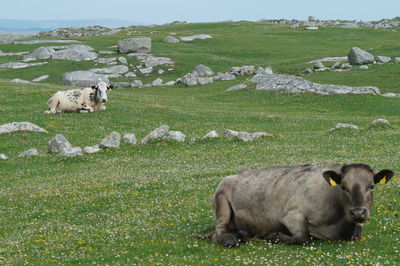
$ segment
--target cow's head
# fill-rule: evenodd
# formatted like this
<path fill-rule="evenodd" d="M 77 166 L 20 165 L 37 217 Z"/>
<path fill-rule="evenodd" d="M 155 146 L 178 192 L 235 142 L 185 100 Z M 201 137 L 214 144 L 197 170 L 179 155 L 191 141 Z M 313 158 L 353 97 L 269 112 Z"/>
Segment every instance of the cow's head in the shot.
<path fill-rule="evenodd" d="M 107 100 L 107 93 L 109 89 L 110 91 L 113 87 L 112 85 L 108 86 L 107 83 L 103 82 L 99 82 L 96 86 L 92 86 L 91 88 L 96 91 L 94 100 L 97 102 L 106 102 Z"/>
<path fill-rule="evenodd" d="M 331 170 L 323 172 L 323 176 L 329 185 L 338 187 L 342 200 L 346 217 L 348 222 L 357 223 L 363 223 L 369 219 L 373 198 L 373 190 L 375 184 L 384 184 L 391 179 L 394 173 L 390 170 L 383 170 L 375 174 L 369 165 L 363 164 L 352 164 L 348 165 L 344 165 L 341 169 L 340 173 Z"/>

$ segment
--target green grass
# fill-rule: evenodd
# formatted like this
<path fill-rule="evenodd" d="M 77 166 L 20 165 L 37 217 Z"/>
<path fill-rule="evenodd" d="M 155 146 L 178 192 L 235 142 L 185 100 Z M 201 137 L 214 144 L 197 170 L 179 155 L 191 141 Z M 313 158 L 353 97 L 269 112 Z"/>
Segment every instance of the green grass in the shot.
<path fill-rule="evenodd" d="M 110 92 L 106 111 L 84 114 L 43 115 L 47 100 L 56 90 L 64 89 L 59 85 L 62 72 L 90 66 L 90 62 L 72 64 L 58 60 L 45 67 L 0 71 L 0 78 L 29 78 L 52 72 L 54 76 L 46 83 L 22 85 L 0 80 L 0 124 L 16 121 L 29 121 L 45 128 L 50 133 L 19 132 L 0 136 L 0 151 L 11 158 L 0 162 L 0 259 L 1 263 L 62 264 L 88 263 L 111 264 L 247 264 L 354 265 L 397 264 L 400 259 L 399 232 L 400 168 L 398 164 L 400 134 L 399 99 L 378 96 L 290 94 L 246 90 L 227 93 L 225 89 L 247 79 L 243 77 L 236 81 L 222 81 L 207 85 L 189 88 L 180 86 L 139 89 L 123 89 Z M 388 184 L 377 187 L 372 217 L 365 227 L 365 238 L 357 242 L 332 242 L 316 241 L 304 246 L 268 245 L 259 239 L 230 250 L 199 237 L 211 231 L 213 226 L 212 199 L 214 191 L 223 177 L 244 168 L 256 168 L 273 165 L 322 164 L 335 162 L 361 162 L 369 164 L 376 170 L 387 168 L 395 171 L 396 175 Z M 249 23 L 179 25 L 168 27 L 143 28 L 137 35 L 147 35 L 153 37 L 153 54 L 172 57 L 177 62 L 175 70 L 164 77 L 172 79 L 192 70 L 195 64 L 204 63 L 216 71 L 227 71 L 232 66 L 249 64 L 271 66 L 284 73 L 299 73 L 307 61 L 328 56 L 343 56 L 352 46 L 373 47 L 379 54 L 397 56 L 399 33 L 371 30 L 323 29 L 317 32 L 291 30 L 286 27 Z M 129 145 L 124 142 L 118 150 L 109 150 L 77 158 L 65 158 L 47 153 L 47 142 L 56 134 L 61 133 L 75 146 L 93 146 L 112 131 L 135 133 L 140 141 L 150 130 L 167 123 L 173 130 L 180 130 L 189 137 L 199 138 L 214 128 L 221 134 L 227 129 L 270 132 L 275 136 L 248 143 L 221 139 L 197 142 L 193 144 L 162 141 L 146 145 Z M 349 85 L 375 85 L 386 91 L 398 91 L 398 65 L 376 65 L 365 71 L 353 71 L 341 73 L 321 73 L 304 76 L 311 81 Z M 171 31 L 183 36 L 199 33 L 213 34 L 214 39 L 167 45 L 161 41 Z M 103 49 L 126 37 L 122 32 L 115 35 L 80 39 L 98 49 Z M 338 122 L 355 124 L 364 129 L 358 131 L 327 132 Z M 17 158 L 17 154 L 29 148 L 37 148 L 43 156 L 30 158 Z M 390 120 L 391 128 L 370 128 L 370 124 L 376 117 Z M 33 50 L 33 46 L 0 46 L 1 51 Z"/>

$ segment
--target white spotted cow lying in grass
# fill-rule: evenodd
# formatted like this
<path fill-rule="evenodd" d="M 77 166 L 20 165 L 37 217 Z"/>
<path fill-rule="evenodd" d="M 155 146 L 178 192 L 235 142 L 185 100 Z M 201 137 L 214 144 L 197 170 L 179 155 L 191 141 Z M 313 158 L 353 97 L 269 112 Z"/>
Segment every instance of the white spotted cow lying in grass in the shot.
<path fill-rule="evenodd" d="M 219 185 L 214 198 L 214 207 L 216 222 L 216 227 L 211 240 L 226 246 L 236 246 L 244 242 L 250 237 L 257 236 L 272 242 L 281 242 L 289 244 L 302 244 L 306 242 L 312 237 L 323 240 L 356 240 L 362 237 L 363 224 L 369 219 L 373 198 L 373 189 L 375 184 L 385 184 L 393 175 L 392 170 L 383 170 L 375 174 L 370 166 L 365 164 L 351 164 L 347 165 L 335 164 L 337 165 L 315 166 L 311 165 L 295 166 L 278 166 L 265 168 L 257 170 L 245 170 L 238 174 L 225 177 Z"/>
<path fill-rule="evenodd" d="M 92 112 L 100 110 L 105 110 L 107 107 L 103 105 L 107 100 L 107 91 L 114 87 L 108 85 L 104 82 L 100 82 L 95 86 L 88 88 L 82 88 L 56 92 L 48 101 L 48 110 L 43 113 L 50 114 L 54 114 L 68 112 L 76 112 L 85 113 Z"/>

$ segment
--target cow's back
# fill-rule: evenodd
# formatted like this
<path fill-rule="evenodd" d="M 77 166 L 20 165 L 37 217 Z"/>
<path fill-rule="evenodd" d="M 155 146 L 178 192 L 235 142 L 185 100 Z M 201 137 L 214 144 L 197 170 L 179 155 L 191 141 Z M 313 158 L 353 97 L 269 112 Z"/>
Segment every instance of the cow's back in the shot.
<path fill-rule="evenodd" d="M 235 183 L 232 193 L 231 206 L 235 214 L 235 222 L 238 227 L 256 234 L 267 234 L 271 232 L 279 231 L 282 229 L 279 220 L 287 208 L 297 202 L 299 203 L 298 208 L 304 208 L 305 215 L 310 215 L 310 219 L 314 220 L 312 210 L 307 209 L 313 205 L 318 208 L 316 201 L 322 201 L 332 193 L 331 189 L 323 178 L 322 173 L 326 170 L 339 169 L 340 165 L 317 166 L 307 165 L 301 166 L 279 166 L 266 168 L 255 170 L 247 170 L 243 171 L 234 177 Z"/>

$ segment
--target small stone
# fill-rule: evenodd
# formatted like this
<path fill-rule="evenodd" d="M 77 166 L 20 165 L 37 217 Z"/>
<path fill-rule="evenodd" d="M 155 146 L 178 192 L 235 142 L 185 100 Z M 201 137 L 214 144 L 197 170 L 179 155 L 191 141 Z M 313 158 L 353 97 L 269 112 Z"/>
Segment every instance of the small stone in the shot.
<path fill-rule="evenodd" d="M 393 60 L 394 63 L 400 63 L 400 57 L 394 57 Z"/>
<path fill-rule="evenodd" d="M 251 136 L 253 139 L 254 140 L 258 139 L 262 137 L 273 137 L 273 135 L 269 133 L 263 132 L 253 132 L 255 133 L 251 133 Z"/>
<path fill-rule="evenodd" d="M 34 82 L 39 82 L 49 78 L 49 75 L 43 75 L 41 76 L 40 76 L 32 80 Z"/>
<path fill-rule="evenodd" d="M 162 138 L 169 140 L 174 140 L 180 142 L 184 142 L 186 137 L 186 135 L 179 131 L 170 131 Z"/>
<path fill-rule="evenodd" d="M 163 125 L 160 127 L 155 129 L 149 133 L 142 139 L 141 144 L 145 144 L 152 140 L 157 139 L 159 139 L 167 135 L 167 134 L 169 130 L 169 126 L 167 125 Z"/>
<path fill-rule="evenodd" d="M 118 57 L 117 60 L 121 63 L 126 65 L 127 63 L 128 65 L 127 59 L 124 57 Z"/>
<path fill-rule="evenodd" d="M 308 30 L 317 30 L 320 28 L 315 26 L 314 26 L 310 26 L 305 28 Z"/>
<path fill-rule="evenodd" d="M 198 85 L 203 85 L 211 83 L 213 83 L 213 81 L 214 81 L 212 77 L 201 77 L 197 78 L 197 81 Z"/>
<path fill-rule="evenodd" d="M 209 76 L 214 75 L 214 72 L 208 67 L 202 64 L 198 64 L 194 69 L 192 73 L 200 77 L 205 76 Z"/>
<path fill-rule="evenodd" d="M 257 69 L 255 73 L 258 74 L 273 74 L 272 68 L 269 66 L 265 68 L 260 67 L 258 68 Z"/>
<path fill-rule="evenodd" d="M 163 80 L 160 78 L 158 78 L 152 82 L 151 85 L 154 86 L 162 86 Z"/>
<path fill-rule="evenodd" d="M 170 81 L 166 83 L 165 82 L 164 86 L 172 86 L 176 84 L 175 81 Z"/>
<path fill-rule="evenodd" d="M 377 119 L 373 120 L 371 124 L 375 126 L 381 126 L 379 125 L 387 126 L 389 125 L 389 121 L 385 119 Z"/>
<path fill-rule="evenodd" d="M 128 78 L 137 77 L 137 75 L 133 72 L 129 72 L 124 75 L 127 79 Z"/>
<path fill-rule="evenodd" d="M 62 135 L 61 134 L 57 134 L 56 136 L 51 139 L 48 143 L 48 148 L 49 152 L 56 153 L 60 153 L 67 148 L 72 148 L 72 146 L 70 142 Z"/>
<path fill-rule="evenodd" d="M 169 43 L 170 44 L 175 43 L 179 43 L 180 41 L 180 40 L 172 36 L 167 36 L 164 40 L 165 43 Z"/>
<path fill-rule="evenodd" d="M 247 88 L 247 85 L 243 84 L 238 84 L 238 85 L 231 87 L 224 91 L 232 91 L 241 90 Z"/>
<path fill-rule="evenodd" d="M 203 139 L 207 139 L 218 138 L 219 136 L 218 132 L 216 130 L 212 130 L 210 131 L 205 135 L 201 138 Z"/>
<path fill-rule="evenodd" d="M 8 158 L 9 157 L 4 154 L 0 154 L 0 159 L 7 160 Z"/>
<path fill-rule="evenodd" d="M 87 146 L 83 148 L 83 153 L 86 154 L 91 154 L 99 152 L 102 150 L 99 146 L 100 145 L 97 145 L 93 146 Z"/>
<path fill-rule="evenodd" d="M 128 143 L 131 144 L 136 144 L 137 142 L 137 141 L 136 137 L 134 133 L 126 133 L 125 135 L 124 133 L 123 140 L 123 141 Z"/>
<path fill-rule="evenodd" d="M 228 73 L 216 73 L 218 74 L 214 77 L 212 78 L 215 80 L 235 80 L 235 75 Z"/>
<path fill-rule="evenodd" d="M 351 69 L 352 67 L 350 63 L 343 63 L 345 64 L 341 64 L 340 68 L 343 69 Z"/>
<path fill-rule="evenodd" d="M 336 126 L 332 128 L 328 131 L 332 131 L 340 129 L 346 129 L 346 128 L 350 129 L 359 130 L 360 128 L 358 126 L 351 124 L 338 123 L 335 125 Z"/>
<path fill-rule="evenodd" d="M 387 63 L 391 61 L 391 57 L 383 56 L 375 56 L 375 61 L 379 63 Z"/>
<path fill-rule="evenodd" d="M 308 68 L 304 70 L 303 73 L 306 74 L 310 74 L 315 72 L 310 68 Z"/>
<path fill-rule="evenodd" d="M 250 75 L 255 74 L 256 70 L 254 66 L 250 66 L 244 65 L 245 66 L 236 67 L 232 67 L 230 71 L 231 74 L 236 75 Z"/>
<path fill-rule="evenodd" d="M 197 139 L 193 137 L 189 140 L 189 144 L 192 144 L 196 142 L 197 140 Z"/>
<path fill-rule="evenodd" d="M 12 82 L 17 83 L 28 84 L 32 82 L 25 80 L 17 78 L 12 80 L 10 81 Z"/>
<path fill-rule="evenodd" d="M 133 80 L 131 84 L 131 87 L 134 88 L 141 88 L 143 85 L 142 81 L 138 80 Z"/>
<path fill-rule="evenodd" d="M 100 144 L 100 148 L 119 148 L 120 144 L 121 138 L 120 134 L 117 132 L 113 131 L 106 137 L 102 140 Z"/>
<path fill-rule="evenodd" d="M 320 61 L 319 61 L 314 65 L 314 69 L 324 69 L 327 67 Z"/>
<path fill-rule="evenodd" d="M 387 97 L 391 97 L 398 98 L 399 97 L 400 99 L 400 93 L 385 93 L 383 94 L 382 95 L 382 96 Z"/>
<path fill-rule="evenodd" d="M 25 157 L 34 156 L 38 156 L 39 154 L 37 150 L 38 149 L 31 149 L 27 150 L 19 154 L 18 157 Z"/>
<path fill-rule="evenodd" d="M 59 153 L 63 156 L 66 157 L 72 157 L 84 155 L 82 153 L 82 149 L 79 147 L 68 147 L 64 149 Z"/>
<path fill-rule="evenodd" d="M 153 70 L 153 68 L 152 67 L 148 67 L 146 68 L 142 68 L 138 70 L 143 74 L 150 74 Z"/>
<path fill-rule="evenodd" d="M 163 69 L 159 69 L 158 72 L 159 75 L 162 75 L 165 71 Z"/>
<path fill-rule="evenodd" d="M 369 67 L 366 65 L 362 65 L 358 67 L 360 68 L 358 69 L 363 70 L 367 70 Z"/>

